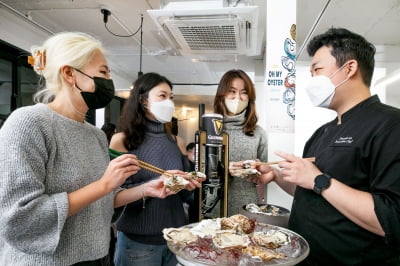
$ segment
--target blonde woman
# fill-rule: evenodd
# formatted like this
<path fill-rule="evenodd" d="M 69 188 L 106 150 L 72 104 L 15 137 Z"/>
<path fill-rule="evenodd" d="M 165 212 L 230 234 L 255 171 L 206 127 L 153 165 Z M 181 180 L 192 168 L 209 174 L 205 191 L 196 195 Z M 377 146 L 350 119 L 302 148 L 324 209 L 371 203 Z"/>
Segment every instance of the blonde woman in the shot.
<path fill-rule="evenodd" d="M 11 114 L 0 131 L 0 265 L 108 265 L 108 248 L 110 240 L 110 225 L 114 207 L 118 207 L 146 196 L 165 197 L 171 193 L 164 188 L 162 177 L 137 187 L 120 191 L 118 187 L 139 170 L 138 162 L 135 156 L 131 154 L 123 155 L 109 162 L 107 138 L 103 132 L 85 121 L 85 115 L 88 110 L 105 107 L 114 96 L 114 86 L 110 76 L 110 70 L 99 41 L 83 33 L 60 33 L 51 37 L 40 47 L 33 48 L 31 62 L 35 70 L 46 82 L 46 86 L 36 95 L 37 105 L 19 108 Z"/>

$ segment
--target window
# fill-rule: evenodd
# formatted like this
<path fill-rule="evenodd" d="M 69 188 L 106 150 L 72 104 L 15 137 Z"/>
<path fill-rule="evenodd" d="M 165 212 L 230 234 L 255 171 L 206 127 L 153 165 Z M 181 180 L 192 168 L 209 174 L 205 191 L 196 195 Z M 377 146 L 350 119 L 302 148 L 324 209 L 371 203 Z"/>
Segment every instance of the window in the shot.
<path fill-rule="evenodd" d="M 0 40 L 0 127 L 11 112 L 19 107 L 33 104 L 33 95 L 36 91 L 39 76 L 36 74 L 27 62 L 27 52 L 17 48 L 7 43 Z"/>

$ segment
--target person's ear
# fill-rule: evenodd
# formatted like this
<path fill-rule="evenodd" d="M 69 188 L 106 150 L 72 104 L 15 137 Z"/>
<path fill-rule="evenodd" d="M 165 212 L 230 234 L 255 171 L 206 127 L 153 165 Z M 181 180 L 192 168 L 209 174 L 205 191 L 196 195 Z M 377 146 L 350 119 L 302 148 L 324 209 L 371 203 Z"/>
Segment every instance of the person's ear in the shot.
<path fill-rule="evenodd" d="M 351 60 L 349 60 L 345 69 L 346 69 L 346 74 L 348 78 L 350 78 L 354 76 L 358 70 L 359 68 L 357 60 L 353 59 Z"/>
<path fill-rule="evenodd" d="M 139 97 L 139 101 L 141 105 L 142 105 L 144 109 L 147 109 L 148 107 L 148 99 L 145 99 L 141 94 Z"/>
<path fill-rule="evenodd" d="M 60 71 L 61 75 L 65 81 L 69 84 L 74 84 L 75 80 L 73 68 L 70 66 L 65 66 L 67 65 L 60 67 Z"/>

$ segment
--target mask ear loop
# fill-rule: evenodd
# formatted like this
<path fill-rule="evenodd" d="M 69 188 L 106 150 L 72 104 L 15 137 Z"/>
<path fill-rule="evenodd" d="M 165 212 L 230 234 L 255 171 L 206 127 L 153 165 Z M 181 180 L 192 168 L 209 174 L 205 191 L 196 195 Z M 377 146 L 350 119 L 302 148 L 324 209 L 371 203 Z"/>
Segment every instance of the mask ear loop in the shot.
<path fill-rule="evenodd" d="M 340 71 L 347 65 L 349 61 L 346 62 L 332 74 L 329 77 L 330 81 L 334 75 L 335 76 L 339 71 Z M 339 87 L 349 80 L 349 78 L 346 78 L 346 79 L 340 82 L 339 84 L 335 85 L 335 89 Z"/>
<path fill-rule="evenodd" d="M 333 76 L 334 76 L 341 70 L 346 66 L 346 63 L 347 65 L 349 61 L 346 62 L 333 73 L 329 76 L 328 76 L 330 80 Z"/>

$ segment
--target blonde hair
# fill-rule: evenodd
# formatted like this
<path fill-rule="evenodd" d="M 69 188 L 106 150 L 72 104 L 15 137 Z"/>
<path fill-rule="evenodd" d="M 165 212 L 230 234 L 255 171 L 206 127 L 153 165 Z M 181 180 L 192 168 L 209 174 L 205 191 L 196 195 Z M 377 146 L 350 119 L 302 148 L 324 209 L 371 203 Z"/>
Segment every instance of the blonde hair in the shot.
<path fill-rule="evenodd" d="M 61 67 L 67 65 L 79 69 L 84 68 L 96 51 L 104 52 L 102 45 L 98 40 L 87 34 L 78 32 L 63 32 L 55 35 L 46 40 L 41 47 L 33 47 L 31 50 L 33 58 L 35 62 L 43 62 L 39 67 L 34 67 L 35 72 L 42 76 L 45 80 L 45 86 L 34 95 L 34 102 L 40 102 L 47 103 L 51 102 L 63 86 L 64 82 L 60 71 Z"/>

